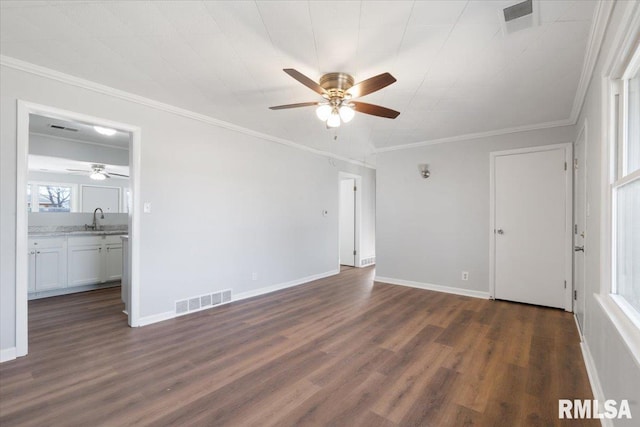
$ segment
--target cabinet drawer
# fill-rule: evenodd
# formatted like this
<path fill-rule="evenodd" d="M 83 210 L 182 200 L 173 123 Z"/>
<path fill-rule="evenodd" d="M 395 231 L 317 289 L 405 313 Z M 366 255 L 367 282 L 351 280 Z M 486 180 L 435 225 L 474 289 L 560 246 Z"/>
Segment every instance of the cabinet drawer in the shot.
<path fill-rule="evenodd" d="M 104 236 L 74 236 L 68 238 L 68 245 L 71 246 L 99 245 L 101 245 L 104 241 Z"/>
<path fill-rule="evenodd" d="M 60 248 L 64 246 L 65 242 L 65 237 L 40 237 L 36 238 L 28 238 L 28 245 L 29 249 L 46 248 Z"/>

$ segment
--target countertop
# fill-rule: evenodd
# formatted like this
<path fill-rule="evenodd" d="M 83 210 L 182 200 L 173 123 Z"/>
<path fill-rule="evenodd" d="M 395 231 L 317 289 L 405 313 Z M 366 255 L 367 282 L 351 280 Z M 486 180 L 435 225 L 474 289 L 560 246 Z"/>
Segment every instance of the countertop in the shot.
<path fill-rule="evenodd" d="M 40 231 L 30 231 L 27 236 L 31 238 L 44 237 L 51 237 L 74 236 L 97 236 L 120 235 L 128 235 L 128 230 L 121 230 L 99 230 L 95 231 L 91 230 L 80 230 L 68 231 L 62 230 Z"/>

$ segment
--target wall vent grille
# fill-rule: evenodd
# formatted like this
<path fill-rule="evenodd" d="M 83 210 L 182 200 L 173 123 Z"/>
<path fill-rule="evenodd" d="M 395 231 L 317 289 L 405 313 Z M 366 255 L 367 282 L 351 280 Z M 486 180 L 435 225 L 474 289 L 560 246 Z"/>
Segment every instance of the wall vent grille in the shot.
<path fill-rule="evenodd" d="M 188 300 L 180 300 L 182 301 L 177 301 L 175 304 L 175 308 L 176 314 L 180 314 L 188 312 L 189 306 L 189 304 Z"/>
<path fill-rule="evenodd" d="M 365 258 L 361 259 L 361 266 L 366 266 L 375 264 L 375 257 L 367 257 L 369 258 Z"/>
<path fill-rule="evenodd" d="M 191 311 L 198 310 L 200 307 L 200 298 L 198 297 L 194 298 L 189 299 L 189 311 Z"/>
<path fill-rule="evenodd" d="M 175 311 L 176 315 L 180 315 L 194 312 L 226 303 L 231 301 L 232 297 L 232 290 L 225 290 L 210 294 L 206 294 L 175 302 Z"/>
<path fill-rule="evenodd" d="M 201 307 L 204 307 L 209 306 L 213 303 L 211 303 L 212 299 L 211 295 L 205 295 L 200 297 Z"/>
<path fill-rule="evenodd" d="M 231 290 L 226 290 L 222 292 L 222 301 L 223 303 L 231 301 Z"/>
<path fill-rule="evenodd" d="M 221 303 L 222 301 L 222 297 L 221 292 L 219 292 L 211 294 L 212 300 L 212 305 L 216 305 Z"/>

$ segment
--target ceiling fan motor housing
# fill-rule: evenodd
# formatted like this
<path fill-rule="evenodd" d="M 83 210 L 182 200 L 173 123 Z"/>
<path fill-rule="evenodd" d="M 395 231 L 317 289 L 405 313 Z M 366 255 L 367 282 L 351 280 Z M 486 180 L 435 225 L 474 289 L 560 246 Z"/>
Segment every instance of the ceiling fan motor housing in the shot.
<path fill-rule="evenodd" d="M 346 91 L 354 85 L 354 79 L 350 74 L 335 72 L 324 74 L 319 81 L 319 85 L 329 93 L 325 97 L 329 99 L 337 98 L 342 99 L 347 96 Z"/>

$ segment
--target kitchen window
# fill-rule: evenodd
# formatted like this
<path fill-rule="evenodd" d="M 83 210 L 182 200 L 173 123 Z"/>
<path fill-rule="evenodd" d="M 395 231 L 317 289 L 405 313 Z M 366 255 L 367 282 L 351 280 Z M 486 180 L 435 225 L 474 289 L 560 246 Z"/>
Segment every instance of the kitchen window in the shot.
<path fill-rule="evenodd" d="M 29 182 L 27 186 L 27 204 L 28 212 L 77 212 L 77 184 L 36 182 Z"/>

